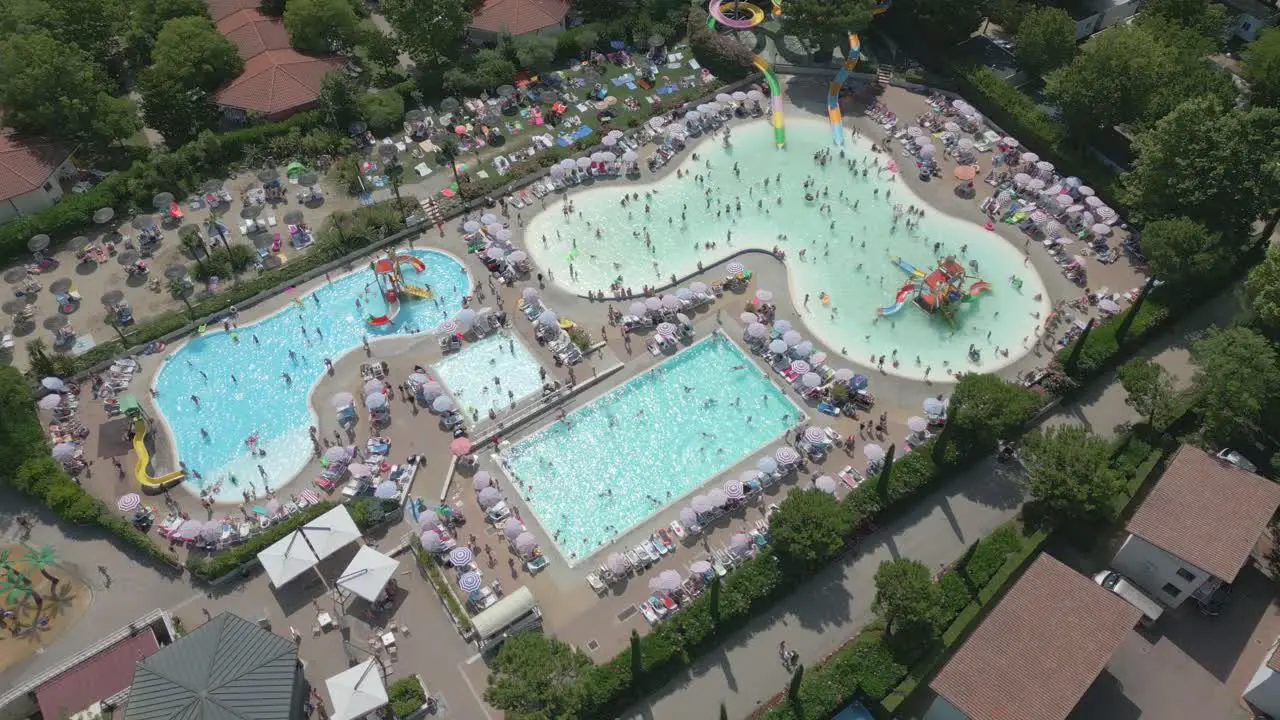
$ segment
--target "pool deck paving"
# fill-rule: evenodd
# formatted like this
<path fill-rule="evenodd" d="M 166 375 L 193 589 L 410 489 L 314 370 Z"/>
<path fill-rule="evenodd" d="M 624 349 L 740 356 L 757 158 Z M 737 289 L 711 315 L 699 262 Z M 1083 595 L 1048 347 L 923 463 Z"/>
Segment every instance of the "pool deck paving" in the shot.
<path fill-rule="evenodd" d="M 1012 480 L 984 466 L 965 474 L 924 502 L 915 514 L 877 532 L 859 555 L 829 568 L 785 606 L 754 622 L 685 681 L 658 695 L 636 717 L 692 717 L 711 712 L 724 699 L 734 717 L 743 715 L 785 683 L 785 672 L 771 665 L 778 640 L 786 639 L 806 662 L 826 654 L 869 617 L 871 578 L 880 559 L 903 553 L 937 566 L 955 559 L 968 544 L 1015 513 L 1022 496 Z M 500 536 L 487 533 L 467 475 L 442 492 L 447 502 L 460 505 L 469 520 L 461 535 L 476 534 L 477 563 L 489 564 L 482 547 L 490 545 L 494 563 L 485 580 L 499 579 L 505 592 L 527 583 L 545 610 L 547 631 L 588 650 L 601 662 L 625 647 L 631 628 L 647 629 L 634 605 L 650 595 L 646 575 L 620 583 L 597 599 L 584 577 L 600 560 L 571 569 L 562 564 L 536 522 L 528 523 L 552 560 L 552 566 L 535 576 L 508 568 L 515 559 Z M 646 353 L 642 336 L 633 336 L 629 348 L 606 320 L 606 303 L 587 301 L 550 284 L 543 289 L 543 303 L 584 326 L 603 345 L 573 370 L 577 382 L 589 388 L 545 406 L 535 420 L 499 437 L 515 440 L 553 420 L 552 407 L 570 412 L 662 360 Z M 329 636 L 311 639 L 307 606 L 285 608 L 259 576 L 224 593 L 192 595 L 184 580 L 167 581 L 175 593 L 118 607 L 92 623 L 98 633 L 108 632 L 145 608 L 181 604 L 189 624 L 197 623 L 189 605 L 233 609 L 249 618 L 263 610 L 300 630 L 306 657 Z M 387 360 L 392 384 L 402 383 L 414 364 L 431 365 L 440 355 L 434 336 L 395 336 L 373 343 L 368 355 L 359 348 L 343 357 L 317 385 L 313 397 L 320 437 L 331 437 L 336 424 L 328 400 L 335 391 L 354 391 L 361 386 L 360 364 L 369 360 Z M 439 499 L 448 476 L 450 435 L 439 429 L 430 413 L 405 402 L 393 402 L 391 426 L 379 433 L 391 439 L 393 462 L 417 453 L 425 457 L 411 494 Z M 122 481 L 105 461 L 115 454 L 131 472 L 132 449 L 117 440 L 121 431 L 93 401 L 81 405 L 80 417 L 94 432 L 86 452 L 99 460 L 83 483 L 110 504 L 121 494 L 137 489 L 129 472 Z M 750 285 L 693 314 L 697 338 L 719 329 L 738 342 L 743 334 L 737 315 L 757 288 L 786 289 L 786 266 L 765 253 L 742 258 L 755 273 Z M 475 692 L 484 687 L 486 666 L 467 646 L 451 637 L 431 651 L 402 649 L 399 666 L 423 673 L 427 682 L 453 687 L 445 696 L 458 696 L 457 671 Z M 872 415 L 887 412 L 890 431 L 883 443 L 904 443 L 906 418 L 919 414 L 923 398 L 951 392 L 948 382 L 922 383 L 867 369 L 850 361 L 849 366 L 870 376 L 878 403 Z M 513 286 L 488 287 L 488 273 L 473 255 L 462 259 L 482 293 L 478 305 L 500 305 L 509 312 L 510 331 L 542 364 L 551 380 L 570 385 L 569 368 L 557 367 L 533 335 L 533 325 L 515 310 L 522 288 L 538 284 L 529 278 Z M 735 510 L 713 526 L 708 535 L 687 542 L 648 571 L 683 570 L 763 515 L 763 504 Z M 829 458 L 767 491 L 765 503 L 778 501 L 790 487 L 811 487 L 813 476 L 837 473 L 844 465 L 865 468 L 860 437 L 853 448 L 835 450 Z M 405 578 L 413 620 L 426 623 L 431 637 L 447 637 L 449 625 L 431 590 L 415 572 Z M 918 194 L 945 211 L 978 221 L 976 202 L 955 197 L 949 180 L 921 183 L 909 173 L 903 177 Z M 813 112 L 825 117 L 825 84 L 794 79 L 788 113 Z M 1029 254 L 1055 299 L 1079 296 L 1044 252 Z M 199 519 L 237 513 L 234 505 L 205 509 L 183 488 L 168 493 L 177 508 Z M 922 111 L 924 98 L 890 87 L 882 99 L 905 120 Z M 457 227 L 416 238 L 416 245 L 438 247 L 462 258 L 464 243 Z M 676 502 L 619 541 L 629 548 L 654 529 L 673 520 L 682 505 Z M 162 359 L 146 355 L 133 391 L 155 413 L 146 392 Z M 857 422 L 850 418 L 828 418 L 807 404 L 810 423 L 829 425 L 843 436 L 858 436 Z M 314 461 L 296 478 L 272 483 L 282 498 L 306 488 L 319 469 Z M 1098 278 L 1120 290 L 1141 283 L 1124 261 L 1101 269 L 1117 279 Z M 777 317 L 791 320 L 805 336 L 804 314 L 792 305 L 789 292 L 777 292 Z M 775 441 L 707 483 L 714 488 L 780 446 Z M 172 447 L 158 436 L 154 473 L 175 467 Z M 1011 377 L 1048 361 L 1031 353 L 1001 373 Z M 1128 408 L 1110 403 L 1095 424 L 1108 430 Z M 105 540 L 96 540 L 92 555 L 115 555 L 111 565 L 129 562 Z M 268 303 L 243 311 L 242 325 L 280 308 Z M 847 111 L 847 122 L 878 140 L 870 120 Z M 687 280 L 718 281 L 725 276 L 722 262 Z M 379 543 L 390 547 L 414 529 L 408 520 Z M 497 716 L 471 697 L 467 717 Z M 506 495 L 525 519 L 536 517 L 514 492 Z M 996 231 L 1014 243 L 1023 241 L 1016 231 L 1000 223 Z M 816 349 L 826 351 L 838 368 L 839 348 L 826 348 L 814 337 Z M 319 277 L 295 291 L 301 297 L 326 280 Z M 765 375 L 781 381 L 757 356 L 750 356 Z M 482 420 L 471 434 L 484 437 L 492 425 Z M 480 469 L 493 469 L 487 452 L 479 451 Z M 370 434 L 362 417 L 356 435 L 360 442 Z M 596 374 L 610 375 L 597 385 L 588 382 Z M 535 395 L 517 411 L 542 402 Z M 140 576 L 138 588 L 156 584 Z M 152 572 L 133 566 L 141 576 Z"/>

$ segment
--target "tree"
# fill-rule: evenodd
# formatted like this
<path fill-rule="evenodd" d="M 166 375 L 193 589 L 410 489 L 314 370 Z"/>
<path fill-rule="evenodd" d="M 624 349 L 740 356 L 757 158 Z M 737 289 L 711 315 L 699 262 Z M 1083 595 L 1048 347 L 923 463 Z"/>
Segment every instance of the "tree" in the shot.
<path fill-rule="evenodd" d="M 1064 121 L 1083 137 L 1088 137 L 1099 129 L 1135 121 L 1145 117 L 1152 98 L 1159 87 L 1167 65 L 1167 48 L 1147 32 L 1132 26 L 1117 26 L 1097 35 L 1086 43 L 1071 63 L 1054 71 L 1047 79 L 1045 94 L 1060 110 Z"/>
<path fill-rule="evenodd" d="M 158 76 L 166 81 L 173 81 L 188 89 L 196 88 L 210 92 L 239 75 L 243 68 L 243 61 L 235 44 L 217 31 L 206 17 L 180 17 L 166 22 L 157 37 L 152 53 L 152 66 L 147 72 Z"/>
<path fill-rule="evenodd" d="M 482 49 L 475 54 L 472 74 L 476 89 L 489 90 L 510 82 L 516 71 L 515 65 L 500 51 L 493 49 Z"/>
<path fill-rule="evenodd" d="M 787 694 L 788 702 L 794 705 L 798 704 L 800 699 L 800 692 L 803 679 L 804 669 L 803 664 L 798 664 L 793 672 L 789 682 Z"/>
<path fill-rule="evenodd" d="M 1276 204 L 1275 189 L 1280 181 L 1280 164 L 1262 160 L 1280 153 L 1280 138 L 1273 129 L 1280 126 L 1280 110 L 1269 108 L 1239 109 L 1225 105 L 1216 97 L 1191 98 L 1138 137 L 1134 144 L 1136 159 L 1131 172 L 1124 175 L 1121 195 L 1138 221 L 1145 222 L 1182 215 L 1226 236 L 1243 238 L 1252 223 Z"/>
<path fill-rule="evenodd" d="M 956 2 L 952 0 L 896 0 L 892 14 L 899 18 L 898 22 L 905 22 L 920 33 L 926 41 L 943 51 L 969 38 L 983 20 L 982 4 L 975 2 Z"/>
<path fill-rule="evenodd" d="M 179 81 L 153 71 L 143 72 L 137 86 L 142 100 L 141 109 L 147 126 L 161 133 L 168 148 L 176 148 L 196 138 L 202 130 L 212 127 L 216 117 L 209 93 L 203 89 L 188 87 Z"/>
<path fill-rule="evenodd" d="M 331 126 L 345 132 L 351 123 L 359 119 L 359 93 L 353 82 L 342 72 L 329 72 L 322 80 L 320 96 L 318 102 L 319 109 Z"/>
<path fill-rule="evenodd" d="M 719 624 L 720 615 L 721 579 L 717 573 L 712 579 L 709 591 L 709 615 L 714 626 Z"/>
<path fill-rule="evenodd" d="M 556 40 L 550 37 L 538 36 L 526 36 L 515 40 L 514 47 L 516 58 L 522 67 L 537 73 L 545 72 L 551 68 L 555 58 L 556 50 Z"/>
<path fill-rule="evenodd" d="M 504 642 L 492 663 L 489 685 L 484 692 L 484 700 L 513 720 L 540 720 L 544 718 L 564 718 L 583 717 L 587 699 L 583 680 L 596 669 L 590 657 L 566 643 L 540 633 L 526 632 L 513 635 Z"/>
<path fill-rule="evenodd" d="M 289 33 L 293 47 L 299 50 L 317 53 L 330 53 L 349 49 L 356 41 L 360 22 L 349 0 L 288 0 L 283 17 L 284 24 Z"/>
<path fill-rule="evenodd" d="M 1176 393 L 1173 382 L 1173 378 L 1163 366 L 1151 359 L 1133 359 L 1120 367 L 1118 373 L 1118 378 L 1127 395 L 1125 403 L 1141 414 L 1148 424 L 1158 429 L 1162 427 L 1170 421 L 1176 405 Z"/>
<path fill-rule="evenodd" d="M 189 297 L 191 293 L 191 286 L 186 283 L 183 278 L 175 278 L 168 280 L 166 287 L 171 297 L 179 300 L 187 307 L 189 317 L 194 318 L 194 309 L 190 302 Z M 203 264 L 199 267 L 203 268 Z"/>
<path fill-rule="evenodd" d="M 134 11 L 131 15 L 131 23 L 125 33 L 123 42 L 128 63 L 132 68 L 143 68 L 151 64 L 151 52 L 160 29 L 169 20 L 186 16 L 207 17 L 208 8 L 202 0 L 134 0 Z"/>
<path fill-rule="evenodd" d="M 46 33 L 9 36 L 0 45 L 0 106 L 3 110 L 4 123 L 20 132 L 36 134 L 76 142 L 95 142 L 95 116 L 110 96 L 108 92 L 111 86 L 87 53 L 74 46 L 68 46 Z"/>
<path fill-rule="evenodd" d="M 373 132 L 379 134 L 386 134 L 402 126 L 405 112 L 403 97 L 394 90 L 389 89 L 366 93 L 360 96 L 359 101 L 360 112 L 365 121 Z"/>
<path fill-rule="evenodd" d="M 459 42 L 470 24 L 472 16 L 465 0 L 384 0 L 381 5 L 384 14 L 394 30 L 400 47 L 420 65 L 435 66 L 446 64 L 456 56 Z"/>
<path fill-rule="evenodd" d="M 968 373 L 960 377 L 950 398 L 947 423 L 944 427 L 944 439 L 961 445 L 966 454 L 973 451 L 988 452 L 995 449 L 997 441 L 1011 439 L 1021 435 L 1024 425 L 1039 409 L 1039 399 L 1035 393 L 1019 385 L 1008 383 L 995 375 Z"/>
<path fill-rule="evenodd" d="M 843 46 L 850 32 L 860 32 L 871 24 L 875 4 L 874 0 L 789 0 L 786 4 L 786 11 L 782 19 L 783 32 L 795 36 L 813 52 L 814 57 L 822 61 L 830 60 L 834 48 Z"/>
<path fill-rule="evenodd" d="M 1250 307 L 1263 329 L 1274 338 L 1280 336 L 1280 251 L 1273 246 L 1268 249 L 1265 259 L 1250 270 L 1246 286 Z"/>
<path fill-rule="evenodd" d="M 1043 517 L 1052 524 L 1079 524 L 1090 525 L 1106 517 L 1110 510 L 1111 503 L 1124 486 L 1124 478 L 1109 466 L 1112 449 L 1110 442 L 1077 425 L 1053 425 L 1032 432 L 1024 438 L 1021 456 L 1026 472 L 1030 493 Z"/>
<path fill-rule="evenodd" d="M 1226 329 L 1212 328 L 1191 345 L 1191 359 L 1197 369 L 1192 382 L 1199 394 L 1198 410 L 1201 414 L 1203 436 L 1215 445 L 1227 445 L 1241 439 L 1277 445 L 1272 435 L 1279 416 L 1277 402 L 1280 397 L 1280 368 L 1275 347 L 1256 331 L 1243 327 L 1233 327 Z"/>
<path fill-rule="evenodd" d="M 638 685 L 643 673 L 643 661 L 641 640 L 637 630 L 633 628 L 631 633 L 630 642 L 630 655 L 632 682 L 633 685 Z"/>
<path fill-rule="evenodd" d="M 1141 237 L 1141 245 L 1154 275 L 1164 281 L 1181 286 L 1212 276 L 1235 261 L 1238 247 L 1224 242 L 1220 234 L 1211 232 L 1198 223 L 1183 216 L 1150 222 L 1145 228 Z"/>
<path fill-rule="evenodd" d="M 98 104 L 88 132 L 92 144 L 97 147 L 105 147 L 109 145 L 121 143 L 141 129 L 137 109 L 129 97 L 113 97 L 101 92 L 97 98 Z"/>
<path fill-rule="evenodd" d="M 366 22 L 361 27 L 359 38 L 359 45 L 363 48 L 364 54 L 368 61 L 378 67 L 384 72 L 389 72 L 399 66 L 399 54 L 394 40 L 375 25 L 370 22 Z"/>
<path fill-rule="evenodd" d="M 1243 54 L 1243 75 L 1249 84 L 1251 101 L 1254 106 L 1280 107 L 1280 28 L 1269 28 L 1262 31 L 1256 39 L 1247 46 Z"/>
<path fill-rule="evenodd" d="M 1137 19 L 1138 23 L 1160 34 L 1169 35 L 1171 29 L 1184 30 L 1204 40 L 1203 51 L 1192 54 L 1199 55 L 1218 50 L 1225 41 L 1228 27 L 1226 6 L 1209 0 L 1147 0 Z M 1170 44 L 1180 44 L 1187 48 L 1187 42 Z"/>
<path fill-rule="evenodd" d="M 60 579 L 52 574 L 51 569 L 56 567 L 58 563 L 57 553 L 53 546 L 46 544 L 35 548 L 27 547 L 22 561 L 40 573 L 50 584 L 50 595 L 56 594 L 58 584 Z"/>
<path fill-rule="evenodd" d="M 441 163 L 446 163 L 450 166 L 453 176 L 455 185 L 460 185 L 460 179 L 458 173 L 456 161 L 460 154 L 461 150 L 461 146 L 455 135 L 449 133 L 441 141 L 437 143 L 438 150 L 437 155 Z"/>
<path fill-rule="evenodd" d="M 797 489 L 787 494 L 770 520 L 770 540 L 784 568 L 798 575 L 804 575 L 826 565 L 843 547 L 851 529 L 851 517 L 832 496 L 816 489 Z"/>
<path fill-rule="evenodd" d="M 75 48 L 84 53 L 99 70 L 104 72 L 116 64 L 119 48 L 117 40 L 125 24 L 124 5 L 113 0 L 39 0 L 28 3 L 13 1 L 14 9 L 8 12 L 0 9 L 0 18 L 8 14 L 7 20 L 0 19 L 0 35 L 47 33 L 64 45 Z"/>
<path fill-rule="evenodd" d="M 1068 13 L 1061 8 L 1047 7 L 1034 7 L 1026 12 L 1019 25 L 1015 38 L 1015 55 L 1020 68 L 1036 77 L 1067 64 L 1076 52 L 1075 24 Z"/>
<path fill-rule="evenodd" d="M 876 592 L 873 609 L 885 622 L 889 633 L 923 631 L 927 634 L 936 634 L 939 621 L 940 593 L 937 585 L 933 583 L 931 570 L 920 561 L 907 558 L 882 561 L 874 577 Z"/>

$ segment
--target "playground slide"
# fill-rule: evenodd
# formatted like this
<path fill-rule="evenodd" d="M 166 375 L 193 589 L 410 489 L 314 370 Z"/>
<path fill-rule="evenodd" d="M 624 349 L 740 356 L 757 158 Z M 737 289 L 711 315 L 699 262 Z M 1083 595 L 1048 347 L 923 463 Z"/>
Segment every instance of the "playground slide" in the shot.
<path fill-rule="evenodd" d="M 882 316 L 891 315 L 901 310 L 905 303 L 906 302 L 899 301 L 890 305 L 880 308 L 878 314 Z"/>
<path fill-rule="evenodd" d="M 366 321 L 370 326 L 379 327 L 389 325 L 397 315 L 400 308 L 400 303 L 397 299 L 389 303 L 388 311 L 385 315 L 371 317 Z"/>
<path fill-rule="evenodd" d="M 904 260 L 900 257 L 893 258 L 893 263 L 910 276 L 917 277 L 924 277 L 925 273 L 917 269 L 909 263 Z"/>
<path fill-rule="evenodd" d="M 133 440 L 133 445 L 137 460 L 135 467 L 136 480 L 143 486 L 160 488 L 167 484 L 186 476 L 186 471 L 178 471 L 157 477 L 150 476 L 147 470 L 150 460 L 149 452 L 146 448 L 145 443 L 147 428 L 145 421 L 141 418 L 135 418 L 133 426 L 134 433 Z"/>
<path fill-rule="evenodd" d="M 839 92 L 860 59 L 860 37 L 855 33 L 848 33 L 849 49 L 845 62 L 837 73 L 829 87 L 828 100 L 828 111 L 834 145 L 843 145 L 843 134 L 842 115 L 839 105 Z"/>
<path fill-rule="evenodd" d="M 419 258 L 415 256 L 402 254 L 396 256 L 395 261 L 399 264 L 409 264 L 418 272 L 423 272 L 425 269 L 425 263 Z"/>
<path fill-rule="evenodd" d="M 785 133 L 783 123 L 783 103 L 781 87 L 769 64 L 763 57 L 756 55 L 753 59 L 753 65 L 762 72 L 770 90 L 772 107 L 771 118 L 777 149 L 785 148 Z"/>
<path fill-rule="evenodd" d="M 432 291 L 426 288 L 401 281 L 400 286 L 401 290 L 405 293 L 420 298 L 429 299 L 433 297 Z"/>

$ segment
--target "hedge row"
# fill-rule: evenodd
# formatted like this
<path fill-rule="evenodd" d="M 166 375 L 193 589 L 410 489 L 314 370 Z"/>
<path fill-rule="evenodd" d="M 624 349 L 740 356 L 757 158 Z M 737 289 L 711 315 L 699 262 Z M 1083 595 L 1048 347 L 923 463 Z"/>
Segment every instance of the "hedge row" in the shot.
<path fill-rule="evenodd" d="M 417 563 L 420 569 L 426 576 L 438 596 L 445 604 L 448 610 L 463 633 L 470 633 L 473 627 L 466 612 L 457 600 L 448 581 L 445 577 L 433 556 L 422 549 L 418 538 L 415 534 L 410 540 Z"/>
<path fill-rule="evenodd" d="M 213 556 L 206 555 L 194 550 L 189 552 L 185 565 L 191 576 L 207 581 L 215 580 L 228 575 L 254 560 L 257 554 L 303 525 L 313 520 L 334 507 L 333 503 L 324 500 L 319 503 L 310 506 L 257 534 L 252 536 L 246 541 Z"/>
<path fill-rule="evenodd" d="M 0 478 L 11 487 L 33 499 L 70 524 L 82 526 L 98 526 L 115 536 L 123 546 L 147 559 L 172 567 L 178 567 L 177 557 L 155 544 L 148 535 L 140 531 L 128 520 L 88 492 L 66 472 L 62 465 L 52 459 L 47 435 L 37 413 L 31 385 L 18 370 L 10 366 L 0 367 L 0 414 L 6 419 L 0 425 L 0 467 L 9 468 Z"/>
<path fill-rule="evenodd" d="M 224 133 L 203 132 L 196 140 L 172 152 L 156 152 L 148 160 L 136 162 L 127 170 L 112 174 L 83 194 L 67 194 L 57 205 L 0 227 L 0 264 L 28 256 L 27 242 L 33 235 L 44 233 L 60 241 L 87 230 L 93 225 L 92 216 L 99 208 L 110 207 L 121 213 L 140 208 L 150 213 L 153 196 L 166 191 L 182 198 L 197 190 L 208 179 L 225 177 L 232 168 L 245 160 L 271 157 L 278 165 L 290 159 L 310 160 L 325 154 L 336 154 L 348 147 L 351 141 L 340 133 L 322 128 L 323 119 L 319 112 L 304 112 L 278 123 L 259 125 Z"/>

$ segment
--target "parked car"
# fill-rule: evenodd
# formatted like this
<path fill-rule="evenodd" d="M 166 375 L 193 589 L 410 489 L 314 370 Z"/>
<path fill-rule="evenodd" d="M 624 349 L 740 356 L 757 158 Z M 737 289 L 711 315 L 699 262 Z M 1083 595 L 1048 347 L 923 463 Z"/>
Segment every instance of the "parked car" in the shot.
<path fill-rule="evenodd" d="M 1220 459 L 1232 464 L 1239 468 L 1247 471 L 1251 473 L 1257 473 L 1258 467 L 1238 452 L 1229 448 L 1224 448 L 1219 450 L 1216 456 Z"/>
<path fill-rule="evenodd" d="M 1124 599 L 1143 613 L 1142 625 L 1149 626 L 1155 623 L 1163 613 L 1164 607 L 1152 598 L 1121 574 L 1113 570 L 1103 570 L 1095 575 L 1094 579 L 1099 585 Z"/>

